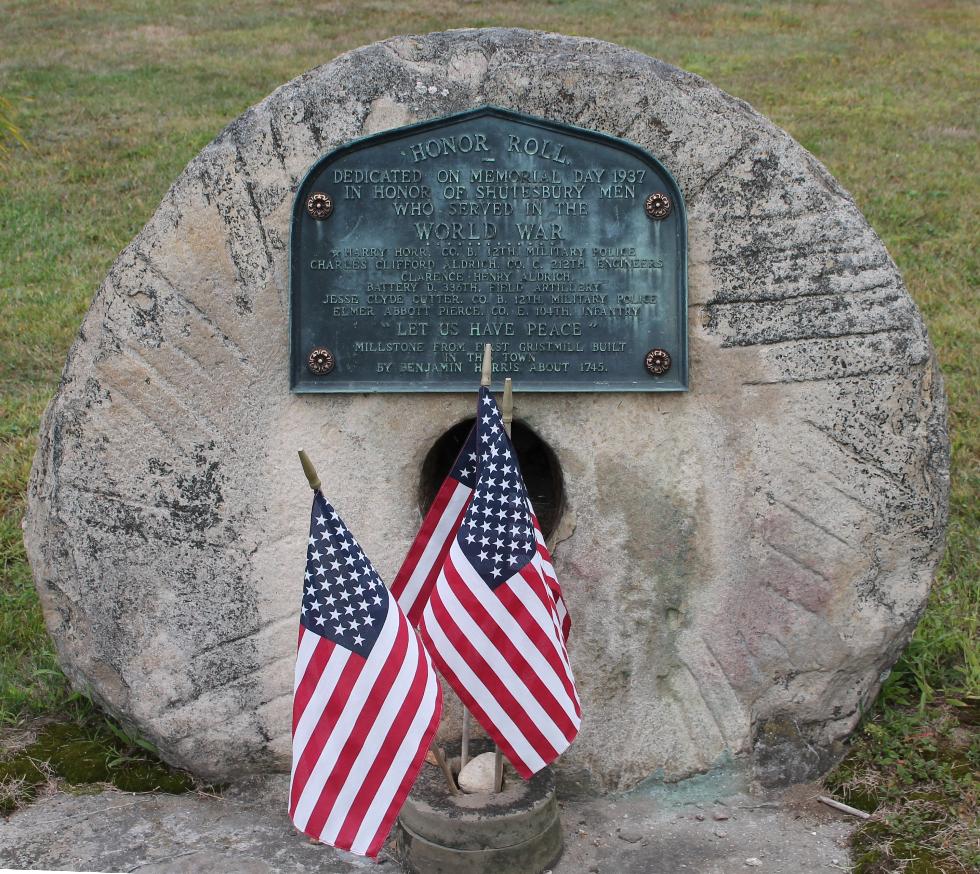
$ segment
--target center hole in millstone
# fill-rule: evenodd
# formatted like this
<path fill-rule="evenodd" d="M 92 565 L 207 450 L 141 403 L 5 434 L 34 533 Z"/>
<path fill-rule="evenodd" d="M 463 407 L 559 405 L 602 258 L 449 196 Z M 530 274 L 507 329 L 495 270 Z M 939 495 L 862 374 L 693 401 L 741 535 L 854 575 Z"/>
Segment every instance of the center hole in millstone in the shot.
<path fill-rule="evenodd" d="M 521 421 L 515 420 L 512 426 L 512 442 L 517 453 L 522 475 L 544 536 L 548 538 L 557 526 L 564 506 L 563 478 L 557 456 L 542 438 Z M 427 512 L 464 443 L 475 420 L 471 417 L 454 425 L 438 438 L 428 452 L 422 466 L 419 494 L 419 505 L 423 514 Z"/>

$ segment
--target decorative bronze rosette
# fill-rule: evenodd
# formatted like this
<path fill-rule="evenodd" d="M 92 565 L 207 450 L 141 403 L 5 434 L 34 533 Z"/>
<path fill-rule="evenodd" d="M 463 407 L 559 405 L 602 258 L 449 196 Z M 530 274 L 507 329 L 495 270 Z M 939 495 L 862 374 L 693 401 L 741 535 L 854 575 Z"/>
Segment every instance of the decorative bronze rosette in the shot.
<path fill-rule="evenodd" d="M 650 374 L 657 376 L 665 374 L 669 369 L 671 365 L 671 359 L 669 354 L 665 349 L 655 348 L 647 352 L 644 361 L 645 367 Z"/>
<path fill-rule="evenodd" d="M 334 212 L 334 203 L 332 198 L 329 194 L 322 192 L 313 192 L 308 197 L 306 203 L 306 208 L 309 215 L 316 220 L 325 220 Z"/>
<path fill-rule="evenodd" d="M 663 220 L 669 215 L 672 209 L 672 203 L 670 197 L 666 194 L 662 192 L 656 192 L 649 195 L 644 202 L 644 208 L 648 217 L 653 220 Z"/>
<path fill-rule="evenodd" d="M 308 367 L 311 372 L 316 375 L 326 375 L 333 371 L 336 363 L 335 357 L 331 351 L 324 347 L 316 347 L 310 353 L 308 357 Z"/>

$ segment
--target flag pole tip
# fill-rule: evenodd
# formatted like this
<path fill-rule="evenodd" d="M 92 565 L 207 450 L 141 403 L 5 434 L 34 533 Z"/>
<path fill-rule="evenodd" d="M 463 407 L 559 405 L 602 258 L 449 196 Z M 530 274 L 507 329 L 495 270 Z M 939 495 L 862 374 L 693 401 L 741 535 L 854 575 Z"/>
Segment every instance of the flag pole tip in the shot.
<path fill-rule="evenodd" d="M 317 491 L 321 489 L 321 482 L 314 467 L 305 450 L 299 448 L 298 452 L 299 458 L 305 474 L 312 490 Z"/>
<path fill-rule="evenodd" d="M 486 342 L 484 349 L 481 373 L 481 387 L 490 387 L 492 378 L 492 344 Z"/>

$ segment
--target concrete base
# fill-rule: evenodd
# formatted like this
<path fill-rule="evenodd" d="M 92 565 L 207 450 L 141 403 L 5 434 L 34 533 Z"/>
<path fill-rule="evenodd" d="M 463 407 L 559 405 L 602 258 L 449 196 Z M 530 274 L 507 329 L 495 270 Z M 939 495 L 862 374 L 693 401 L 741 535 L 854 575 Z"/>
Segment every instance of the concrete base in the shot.
<path fill-rule="evenodd" d="M 562 837 L 553 773 L 547 768 L 526 782 L 509 768 L 505 772 L 505 784 L 502 793 L 450 795 L 441 773 L 435 767 L 425 767 L 400 815 L 395 835 L 395 853 L 407 870 L 416 874 L 539 874 L 555 865 L 562 852 Z M 474 745 L 474 756 L 484 751 L 482 746 Z"/>

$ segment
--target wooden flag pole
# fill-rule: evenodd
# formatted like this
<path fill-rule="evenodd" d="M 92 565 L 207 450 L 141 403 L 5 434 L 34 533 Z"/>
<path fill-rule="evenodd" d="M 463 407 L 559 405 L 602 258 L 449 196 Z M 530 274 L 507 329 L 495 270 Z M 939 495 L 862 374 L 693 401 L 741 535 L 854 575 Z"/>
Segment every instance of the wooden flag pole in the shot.
<path fill-rule="evenodd" d="M 464 705 L 462 716 L 462 732 L 461 741 L 460 772 L 467 762 L 469 757 L 470 726 L 471 718 L 470 713 Z"/>
<path fill-rule="evenodd" d="M 513 410 L 513 385 L 511 377 L 504 380 L 504 390 L 502 404 L 502 416 L 504 429 L 509 439 L 512 434 Z M 502 792 L 503 778 L 503 755 L 499 746 L 495 746 L 494 775 L 494 793 Z"/>
<path fill-rule="evenodd" d="M 448 764 L 444 749 L 436 746 L 434 741 L 430 748 L 447 782 L 451 795 L 459 795 L 460 791 L 457 787 L 450 768 Z"/>
<path fill-rule="evenodd" d="M 319 491 L 322 485 L 316 470 L 306 451 L 301 448 L 298 452 L 300 461 L 312 491 Z M 430 749 L 445 777 L 452 795 L 458 795 L 459 791 L 454 780 L 443 751 L 436 747 L 434 740 Z"/>
<path fill-rule="evenodd" d="M 462 717 L 461 753 L 460 758 L 460 770 L 466 765 L 469 759 L 469 751 L 471 728 L 471 715 L 468 709 L 464 707 Z M 481 371 L 481 387 L 490 387 L 492 380 L 492 347 L 491 343 L 485 343 Z"/>

